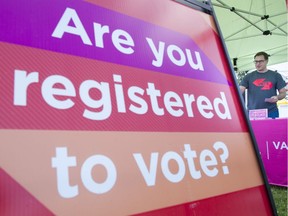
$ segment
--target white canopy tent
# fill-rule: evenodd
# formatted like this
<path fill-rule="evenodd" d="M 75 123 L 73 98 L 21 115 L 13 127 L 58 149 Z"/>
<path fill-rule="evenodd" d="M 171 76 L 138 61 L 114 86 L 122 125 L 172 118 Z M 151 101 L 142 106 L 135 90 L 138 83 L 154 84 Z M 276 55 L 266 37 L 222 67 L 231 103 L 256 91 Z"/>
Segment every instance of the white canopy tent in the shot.
<path fill-rule="evenodd" d="M 269 61 L 269 65 L 288 62 L 287 22 L 288 18 L 287 11 L 287 2 L 284 0 L 211 0 L 228 52 L 232 64 L 236 72 L 243 71 L 248 71 L 254 68 L 253 59 L 256 52 L 263 51 L 267 52 L 270 56 Z"/>

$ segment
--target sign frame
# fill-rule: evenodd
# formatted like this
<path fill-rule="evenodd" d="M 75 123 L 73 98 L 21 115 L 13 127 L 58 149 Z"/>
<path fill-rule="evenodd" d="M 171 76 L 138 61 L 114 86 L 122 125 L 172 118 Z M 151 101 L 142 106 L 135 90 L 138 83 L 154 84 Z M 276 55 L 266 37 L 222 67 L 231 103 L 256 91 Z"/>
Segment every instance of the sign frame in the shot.
<path fill-rule="evenodd" d="M 206 47 L 205 41 L 185 32 L 185 26 L 178 29 L 177 23 L 155 20 L 142 14 L 142 18 L 132 11 L 139 6 L 127 0 L 125 6 L 101 0 L 71 1 L 52 1 L 60 7 L 53 7 L 53 3 L 44 0 L 40 5 L 36 0 L 31 0 L 30 6 L 20 5 L 21 0 L 0 3 L 1 28 L 5 29 L 0 35 L 0 119 L 0 166 L 0 207 L 0 214 L 5 216 L 13 213 L 32 215 L 67 215 L 81 211 L 88 215 L 97 212 L 104 215 L 165 215 L 169 213 L 182 215 L 226 212 L 231 214 L 242 196 L 253 193 L 262 198 L 256 204 L 268 209 L 261 210 L 268 215 L 277 214 L 265 172 L 243 102 L 216 17 L 210 2 L 206 4 L 196 1 L 178 1 L 159 0 L 154 2 L 156 8 L 164 5 L 168 11 L 177 7 L 178 14 L 185 13 L 182 18 L 194 18 L 213 43 L 213 48 Z M 237 155 L 238 151 L 248 155 L 248 161 L 243 160 Z M 232 198 L 233 209 L 226 209 L 224 204 Z M 48 11 L 52 19 L 46 19 L 43 7 Z M 221 47 L 217 51 L 220 56 L 213 57 L 213 49 Z M 243 211 L 250 211 L 249 206 L 243 205 Z M 13 204 L 9 197 L 19 197 Z M 208 86 L 215 91 L 201 90 Z M 234 185 L 238 177 L 243 180 Z M 221 185 L 223 181 L 227 183 L 227 188 Z M 115 208 L 110 208 L 111 198 Z M 124 193 L 127 202 L 122 202 Z M 162 195 L 165 190 L 169 197 Z M 217 59 L 222 61 L 217 65 Z"/>

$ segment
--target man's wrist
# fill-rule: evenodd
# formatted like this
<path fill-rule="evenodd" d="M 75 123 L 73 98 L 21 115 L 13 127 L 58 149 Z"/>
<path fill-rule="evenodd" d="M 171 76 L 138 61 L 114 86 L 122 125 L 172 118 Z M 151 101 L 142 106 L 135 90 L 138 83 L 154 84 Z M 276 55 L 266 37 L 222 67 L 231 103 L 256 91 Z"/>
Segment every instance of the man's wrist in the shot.
<path fill-rule="evenodd" d="M 279 101 L 283 99 L 284 98 L 286 97 L 283 97 L 283 96 L 279 94 L 278 96 L 277 94 L 277 100 Z"/>

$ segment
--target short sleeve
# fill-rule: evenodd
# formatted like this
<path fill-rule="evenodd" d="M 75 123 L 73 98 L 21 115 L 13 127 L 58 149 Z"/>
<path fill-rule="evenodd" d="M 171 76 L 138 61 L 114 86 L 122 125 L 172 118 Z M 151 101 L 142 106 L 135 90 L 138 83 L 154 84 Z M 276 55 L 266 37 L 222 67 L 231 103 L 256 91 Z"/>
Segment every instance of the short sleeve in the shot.
<path fill-rule="evenodd" d="M 246 88 L 250 87 L 249 86 L 249 74 L 245 76 L 244 77 L 240 83 L 240 86 L 244 86 Z"/>
<path fill-rule="evenodd" d="M 286 84 L 282 76 L 280 75 L 282 74 L 277 73 L 277 83 L 276 88 L 279 90 L 285 87 L 286 85 Z"/>

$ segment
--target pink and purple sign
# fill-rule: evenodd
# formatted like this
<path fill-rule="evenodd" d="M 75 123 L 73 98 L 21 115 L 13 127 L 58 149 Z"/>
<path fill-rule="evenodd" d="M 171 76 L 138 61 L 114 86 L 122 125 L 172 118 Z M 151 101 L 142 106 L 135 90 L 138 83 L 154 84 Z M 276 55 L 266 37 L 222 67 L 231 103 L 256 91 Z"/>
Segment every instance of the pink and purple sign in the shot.
<path fill-rule="evenodd" d="M 253 129 L 261 155 L 265 169 L 267 174 L 268 180 L 270 184 L 288 187 L 288 175 L 287 177 L 288 169 L 288 136 L 287 138 L 288 130 L 288 119 L 270 119 L 266 120 L 251 121 Z"/>
<path fill-rule="evenodd" d="M 212 16 L 170 0 L 105 1 L 95 0 L 54 0 L 30 1 L 13 0 L 0 2 L 0 174 L 0 216 L 13 214 L 42 215 L 213 215 L 273 215 L 273 209 L 255 151 L 234 80 Z"/>

